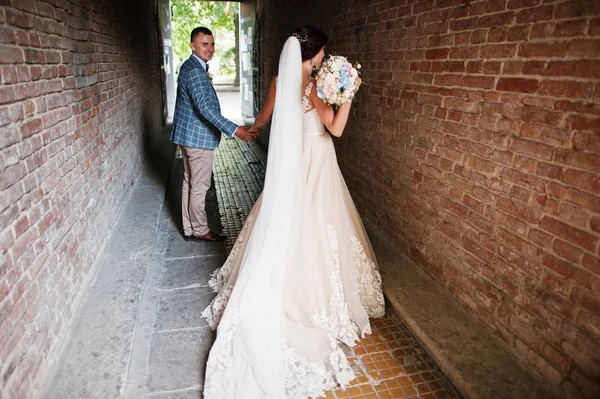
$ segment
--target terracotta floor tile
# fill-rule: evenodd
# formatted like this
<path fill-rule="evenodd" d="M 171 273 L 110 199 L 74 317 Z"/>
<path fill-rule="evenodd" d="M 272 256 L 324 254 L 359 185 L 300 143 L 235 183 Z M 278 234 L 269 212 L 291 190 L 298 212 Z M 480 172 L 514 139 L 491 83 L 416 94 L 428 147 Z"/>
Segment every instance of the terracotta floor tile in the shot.
<path fill-rule="evenodd" d="M 415 395 L 418 393 L 413 385 L 409 385 L 407 386 L 403 386 L 403 389 L 405 393 Z"/>
<path fill-rule="evenodd" d="M 362 374 L 359 376 L 357 376 L 357 379 L 353 382 L 356 384 L 361 384 L 371 382 L 366 374 Z"/>
<path fill-rule="evenodd" d="M 396 380 L 400 386 L 404 387 L 405 386 L 412 386 L 412 383 L 408 377 L 404 376 L 397 378 Z"/>
<path fill-rule="evenodd" d="M 375 392 L 372 385 L 368 384 L 370 385 L 363 385 L 360 387 L 361 391 L 362 394 L 366 396 L 373 396 L 373 394 L 376 398 Z"/>
<path fill-rule="evenodd" d="M 428 385 L 431 391 L 433 392 L 443 390 L 443 388 L 437 381 L 433 381 L 433 382 L 428 383 Z"/>
<path fill-rule="evenodd" d="M 431 392 L 430 391 L 429 387 L 425 384 L 419 384 L 414 387 L 417 389 L 418 393 L 423 394 L 429 392 Z"/>
<path fill-rule="evenodd" d="M 453 397 L 446 391 L 439 391 L 433 393 L 433 397 L 436 399 L 449 399 Z"/>
<path fill-rule="evenodd" d="M 362 392 L 360 388 L 361 387 L 351 387 L 347 390 L 351 397 L 352 396 L 362 396 Z"/>
<path fill-rule="evenodd" d="M 398 381 L 397 379 L 390 379 L 392 380 L 383 381 L 378 385 L 377 386 L 378 389 L 385 390 L 395 389 L 396 388 L 401 387 L 401 385 Z"/>
<path fill-rule="evenodd" d="M 355 354 L 358 355 L 362 355 L 367 353 L 367 352 L 366 348 L 362 345 L 357 345 L 357 346 L 354 350 Z"/>
<path fill-rule="evenodd" d="M 326 398 L 331 399 L 423 399 L 427 398 L 436 399 L 461 399 L 459 395 L 404 324 L 388 309 L 385 316 L 380 319 L 372 320 L 372 334 L 364 338 L 353 348 L 347 348 L 346 353 L 355 373 L 356 378 L 345 391 L 338 389 L 327 393 Z"/>

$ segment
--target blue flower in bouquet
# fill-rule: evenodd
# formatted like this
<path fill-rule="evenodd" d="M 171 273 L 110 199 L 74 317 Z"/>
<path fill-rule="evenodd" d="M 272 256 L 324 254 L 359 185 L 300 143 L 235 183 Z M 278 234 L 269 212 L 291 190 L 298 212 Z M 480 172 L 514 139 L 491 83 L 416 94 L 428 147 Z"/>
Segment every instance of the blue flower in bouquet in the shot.
<path fill-rule="evenodd" d="M 347 67 L 344 67 L 340 72 L 340 77 L 339 81 L 341 89 L 349 89 L 352 87 L 353 83 L 353 79 L 351 79 L 351 77 L 349 73 L 350 72 Z"/>
<path fill-rule="evenodd" d="M 317 96 L 322 99 L 323 99 L 325 98 L 325 94 L 323 90 L 321 89 L 323 88 L 317 87 Z"/>

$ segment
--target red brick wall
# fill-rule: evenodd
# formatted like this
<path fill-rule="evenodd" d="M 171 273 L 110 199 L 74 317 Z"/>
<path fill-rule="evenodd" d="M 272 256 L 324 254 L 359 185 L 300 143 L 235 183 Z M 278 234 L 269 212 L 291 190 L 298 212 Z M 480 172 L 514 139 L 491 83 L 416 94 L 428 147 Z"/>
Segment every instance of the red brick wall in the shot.
<path fill-rule="evenodd" d="M 573 398 L 600 396 L 600 1 L 504 0 L 477 1 L 445 0 L 321 1 L 293 2 L 284 8 L 277 8 L 277 1 L 259 1 L 265 83 L 276 72 L 277 54 L 286 34 L 295 24 L 312 23 L 324 28 L 333 39 L 328 49 L 362 62 L 365 83 L 356 102 L 344 137 L 337 141 L 340 163 L 364 218 L 386 235 L 512 348 L 515 354 L 534 370 Z"/>
<path fill-rule="evenodd" d="M 63 344 L 83 286 L 93 272 L 93 265 L 106 240 L 139 171 L 145 146 L 162 124 L 162 106 L 158 46 L 153 2 L 140 0 L 135 2 L 60 0 L 5 0 L 0 2 L 0 302 L 0 396 L 7 398 L 29 398 Z"/>

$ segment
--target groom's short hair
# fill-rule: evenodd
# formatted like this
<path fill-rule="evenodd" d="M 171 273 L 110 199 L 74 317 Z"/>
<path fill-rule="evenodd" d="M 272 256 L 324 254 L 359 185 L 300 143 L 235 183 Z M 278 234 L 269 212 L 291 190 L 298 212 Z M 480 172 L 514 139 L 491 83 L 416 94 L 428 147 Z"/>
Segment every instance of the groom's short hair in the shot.
<path fill-rule="evenodd" d="M 213 34 L 210 29 L 203 27 L 197 27 L 193 29 L 190 36 L 190 42 L 193 42 L 195 38 L 198 34 L 203 33 L 203 34 L 213 36 Z"/>

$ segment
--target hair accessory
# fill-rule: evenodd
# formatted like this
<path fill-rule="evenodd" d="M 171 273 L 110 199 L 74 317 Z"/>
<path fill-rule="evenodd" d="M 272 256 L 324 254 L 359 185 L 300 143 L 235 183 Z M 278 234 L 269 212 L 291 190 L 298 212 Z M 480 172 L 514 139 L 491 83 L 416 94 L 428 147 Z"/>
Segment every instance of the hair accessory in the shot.
<path fill-rule="evenodd" d="M 296 38 L 297 38 L 300 43 L 304 43 L 308 41 L 308 37 L 306 36 L 300 36 L 299 34 L 295 33 L 293 33 L 292 36 Z"/>

